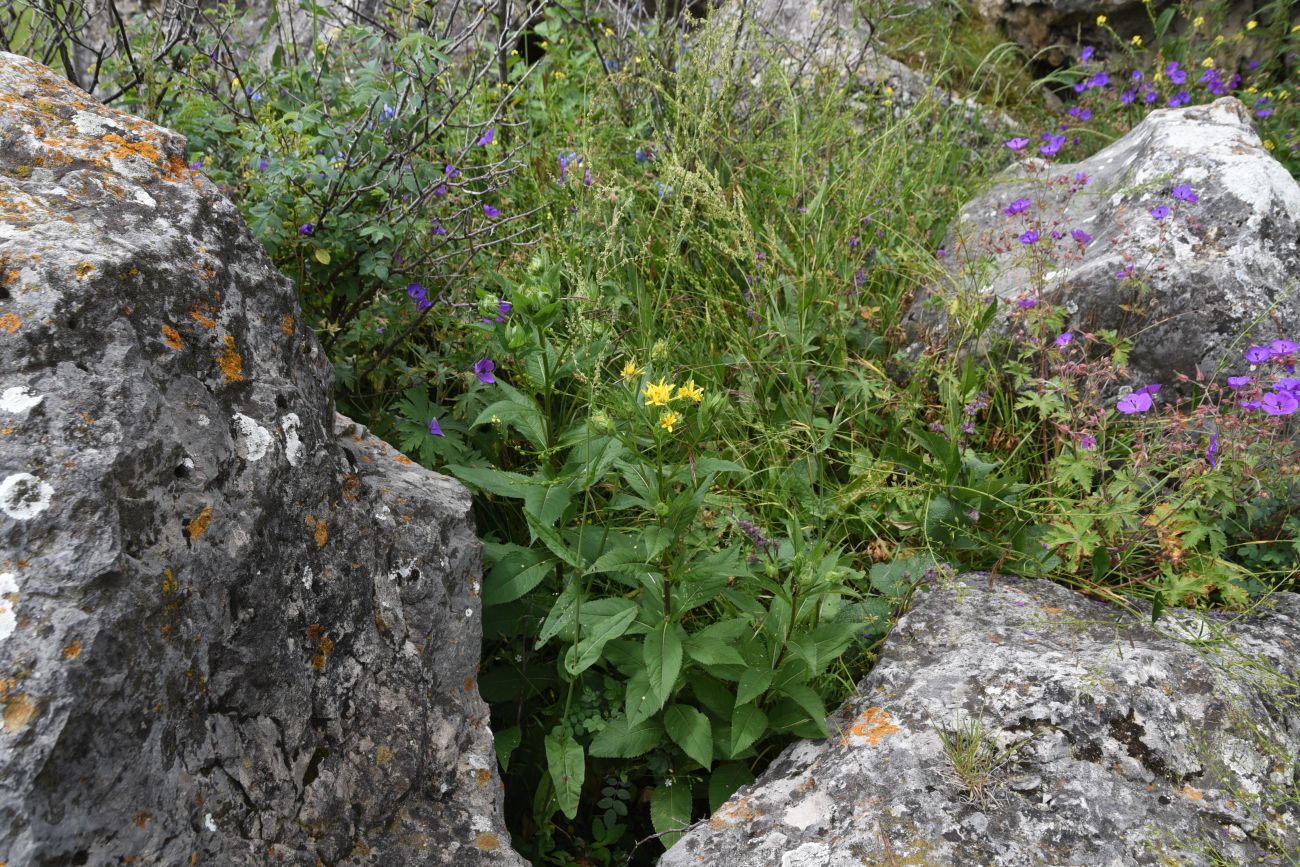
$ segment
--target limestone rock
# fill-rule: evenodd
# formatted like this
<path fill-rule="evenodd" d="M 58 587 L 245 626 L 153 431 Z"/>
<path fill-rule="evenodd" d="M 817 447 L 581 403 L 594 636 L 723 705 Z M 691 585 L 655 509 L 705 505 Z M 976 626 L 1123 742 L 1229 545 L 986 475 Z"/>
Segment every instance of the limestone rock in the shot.
<path fill-rule="evenodd" d="M 968 575 L 954 585 L 921 592 L 885 644 L 881 660 L 831 722 L 831 739 L 796 744 L 781 754 L 755 784 L 744 788 L 664 854 L 660 867 L 858 867 L 863 864 L 996 865 L 1280 864 L 1300 849 L 1300 807 L 1293 794 L 1300 782 L 1300 595 L 1282 594 L 1255 616 L 1235 620 L 1178 613 L 1152 626 L 1147 615 L 1088 598 L 1049 582 Z M 1011 758 L 992 773 L 979 798 L 958 779 L 937 732 L 957 728 L 959 710 L 965 722 L 979 720 L 986 748 L 1012 750 Z"/>
<path fill-rule="evenodd" d="M 505 833 L 486 706 L 478 695 L 480 547 L 474 535 L 467 494 L 455 481 L 423 470 L 331 409 L 331 366 L 301 318 L 293 287 L 272 265 L 217 187 L 187 166 L 180 136 L 99 105 L 48 69 L 14 55 L 0 54 L 0 686 L 0 861 L 13 865 L 221 864 L 520 865 Z"/>
<path fill-rule="evenodd" d="M 1179 374 L 1244 371 L 1242 334 L 1248 332 L 1255 342 L 1300 338 L 1300 185 L 1263 147 L 1244 105 L 1230 96 L 1210 104 L 1154 111 L 1127 135 L 1081 163 L 1048 163 L 1035 157 L 1012 168 L 989 190 L 965 206 L 950 233 L 946 263 L 953 280 L 922 295 L 910 316 L 915 330 L 942 327 L 943 315 L 925 302 L 965 289 L 996 297 L 1009 314 L 1016 300 L 1033 294 L 1035 258 L 1051 248 L 1042 299 L 1068 310 L 1067 328 L 1083 333 L 1109 328 L 1135 340 L 1130 367 L 1139 382 L 1173 383 Z M 1021 197 L 1033 201 L 1028 211 L 1008 217 L 1004 208 Z M 1188 185 L 1197 201 L 1181 200 L 1171 195 L 1175 186 Z M 1040 235 L 1032 250 L 1018 240 L 1029 229 Z M 1071 235 L 1076 229 L 1092 237 L 1083 245 Z M 1172 211 L 1158 220 L 1151 212 L 1164 206 Z"/>

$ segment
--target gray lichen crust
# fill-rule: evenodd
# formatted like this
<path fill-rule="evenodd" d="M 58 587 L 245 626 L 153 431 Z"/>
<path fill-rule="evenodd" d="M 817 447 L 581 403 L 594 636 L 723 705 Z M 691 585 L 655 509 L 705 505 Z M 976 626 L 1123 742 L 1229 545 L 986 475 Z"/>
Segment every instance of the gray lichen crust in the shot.
<path fill-rule="evenodd" d="M 45 67 L 0 53 L 0 712 L 0 861 L 13 865 L 221 864 L 518 865 L 504 829 L 486 706 L 478 695 L 480 546 L 474 536 L 468 496 L 455 481 L 423 470 L 331 409 L 331 366 L 300 317 L 293 286 L 277 272 L 217 187 L 186 165 L 180 136 L 98 105 Z"/>
<path fill-rule="evenodd" d="M 832 738 L 788 748 L 753 786 L 745 788 L 680 840 L 661 860 L 662 867 L 840 867 L 892 864 L 959 865 L 1135 865 L 1282 864 L 1284 854 L 1300 851 L 1300 668 L 1300 597 L 1289 593 L 1270 600 L 1271 608 L 1237 622 L 1179 614 L 1152 628 L 1148 619 L 1044 581 L 966 576 L 956 586 L 923 592 L 887 641 L 881 660 L 831 722 Z M 996 773 L 997 797 L 973 799 L 955 780 L 939 734 L 959 710 L 966 719 L 977 718 L 995 750 L 1025 742 Z"/>

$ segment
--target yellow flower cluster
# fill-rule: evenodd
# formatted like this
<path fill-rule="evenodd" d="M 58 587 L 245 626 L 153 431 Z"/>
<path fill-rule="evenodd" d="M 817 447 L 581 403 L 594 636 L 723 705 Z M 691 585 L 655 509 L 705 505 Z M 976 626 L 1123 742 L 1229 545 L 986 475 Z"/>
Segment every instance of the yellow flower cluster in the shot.
<path fill-rule="evenodd" d="M 658 422 L 659 427 L 671 434 L 683 420 L 681 413 L 669 407 L 673 401 L 684 400 L 699 404 L 703 401 L 704 391 L 692 378 L 677 386 L 661 377 L 658 382 L 648 382 L 643 386 L 642 393 L 646 407 L 664 407 Z M 625 381 L 640 375 L 645 370 L 630 360 L 625 365 L 620 376 Z"/>

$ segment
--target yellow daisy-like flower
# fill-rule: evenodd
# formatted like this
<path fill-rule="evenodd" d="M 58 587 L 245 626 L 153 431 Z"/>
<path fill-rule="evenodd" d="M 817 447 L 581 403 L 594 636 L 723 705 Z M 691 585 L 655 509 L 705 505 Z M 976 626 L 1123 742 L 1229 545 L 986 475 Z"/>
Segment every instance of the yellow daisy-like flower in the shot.
<path fill-rule="evenodd" d="M 1136 47 L 1140 47 L 1143 42 L 1142 38 L 1140 34 L 1135 34 L 1131 40 L 1131 44 Z"/>
<path fill-rule="evenodd" d="M 1247 22 L 1246 27 L 1247 30 L 1253 30 L 1258 26 L 1258 22 L 1255 20 L 1251 20 Z"/>
<path fill-rule="evenodd" d="M 1193 22 L 1193 26 L 1197 28 L 1203 26 L 1205 22 L 1205 18 L 1202 16 L 1197 16 Z"/>
<path fill-rule="evenodd" d="M 661 378 L 658 383 L 647 383 L 644 388 L 643 393 L 647 406 L 667 406 L 672 398 L 672 385 Z"/>
<path fill-rule="evenodd" d="M 1213 57 L 1205 57 L 1201 63 L 1201 67 L 1209 69 L 1214 67 L 1215 62 Z"/>
<path fill-rule="evenodd" d="M 1265 148 L 1270 151 L 1274 150 L 1275 146 L 1274 142 L 1271 140 L 1266 140 L 1264 143 Z"/>
<path fill-rule="evenodd" d="M 698 404 L 702 401 L 703 395 L 703 389 L 697 386 L 693 378 L 677 388 L 676 399 L 687 398 Z"/>
<path fill-rule="evenodd" d="M 668 432 L 672 433 L 676 424 L 681 420 L 680 413 L 670 410 L 663 413 L 660 418 L 659 426 Z"/>
<path fill-rule="evenodd" d="M 1107 16 L 1103 15 L 1098 15 L 1096 19 L 1096 24 L 1099 26 L 1105 26 L 1108 20 Z"/>
<path fill-rule="evenodd" d="M 628 360 L 625 364 L 620 374 L 621 378 L 624 380 L 632 379 L 638 376 L 644 371 L 644 367 L 638 367 L 632 360 Z"/>

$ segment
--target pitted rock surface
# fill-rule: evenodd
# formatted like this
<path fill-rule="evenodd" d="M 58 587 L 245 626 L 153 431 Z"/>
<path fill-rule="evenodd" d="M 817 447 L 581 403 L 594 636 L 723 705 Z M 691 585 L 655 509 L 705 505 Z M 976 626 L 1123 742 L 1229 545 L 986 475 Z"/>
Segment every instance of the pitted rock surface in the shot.
<path fill-rule="evenodd" d="M 946 263 L 953 280 L 919 299 L 910 315 L 914 329 L 942 327 L 943 311 L 928 304 L 955 291 L 977 291 L 1001 304 L 1003 323 L 1021 298 L 1034 296 L 1034 270 L 1044 271 L 1042 299 L 1068 311 L 1066 328 L 1082 333 L 1111 328 L 1134 341 L 1129 367 L 1139 382 L 1173 383 L 1180 373 L 1194 378 L 1198 369 L 1207 377 L 1245 371 L 1243 333 L 1254 342 L 1300 338 L 1300 184 L 1264 149 L 1245 106 L 1228 96 L 1208 105 L 1154 111 L 1122 139 L 1078 163 L 1048 163 L 1036 157 L 1009 170 L 992 189 L 966 205 L 950 233 Z M 1034 202 L 1027 211 L 1008 217 L 1004 209 L 1020 197 Z M 1190 185 L 1197 202 L 1173 198 L 1174 186 Z M 1032 228 L 1041 236 L 1030 248 L 1019 237 Z M 1083 229 L 1092 239 L 1082 245 L 1070 233 Z M 1150 213 L 1161 206 L 1172 209 L 1160 220 Z M 1048 247 L 1054 247 L 1052 261 L 1039 259 Z"/>
<path fill-rule="evenodd" d="M 1300 848 L 1300 807 L 1293 795 L 1300 780 L 1300 595 L 1281 594 L 1255 616 L 1233 620 L 1176 613 L 1153 627 L 1144 613 L 1097 601 L 1048 582 L 966 575 L 953 586 L 920 593 L 885 643 L 880 661 L 831 721 L 829 740 L 797 743 L 780 755 L 754 785 L 744 788 L 664 854 L 660 867 L 859 867 L 864 864 L 987 865 L 1135 865 L 1282 864 Z M 1011 763 L 994 773 L 982 803 L 954 781 L 936 727 L 952 728 L 959 713 L 982 722 L 986 741 L 1004 748 L 1028 738 Z"/>
<path fill-rule="evenodd" d="M 0 53 L 0 711 L 0 862 L 16 865 L 223 864 L 519 865 L 505 832 L 486 706 L 478 696 L 480 547 L 473 533 L 468 495 L 453 480 L 423 470 L 331 409 L 331 366 L 300 316 L 293 285 L 278 273 L 217 187 L 186 165 L 180 136 L 101 106 L 34 61 Z"/>

